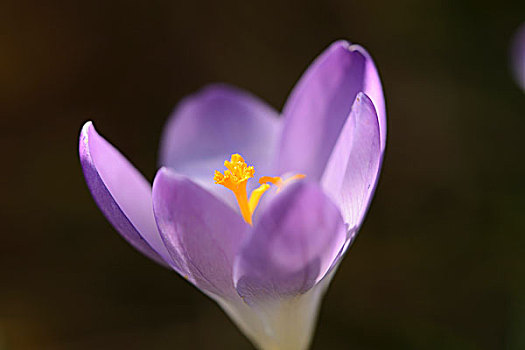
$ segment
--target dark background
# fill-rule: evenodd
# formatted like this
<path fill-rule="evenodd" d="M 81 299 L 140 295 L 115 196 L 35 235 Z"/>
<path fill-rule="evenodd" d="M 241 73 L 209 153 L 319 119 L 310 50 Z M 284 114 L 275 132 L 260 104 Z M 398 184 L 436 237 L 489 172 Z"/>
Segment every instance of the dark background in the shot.
<path fill-rule="evenodd" d="M 387 104 L 389 133 L 386 158 L 377 194 L 360 235 L 342 265 L 324 301 L 312 349 L 525 349 L 525 198 L 523 148 L 525 95 L 512 80 L 508 65 L 509 43 L 514 31 L 525 18 L 524 1 L 309 1 L 286 2 L 274 0 L 255 3 L 247 1 L 3 1 L 0 6 L 0 81 L 2 186 L 0 252 L 0 349 L 251 349 L 250 344 L 214 303 L 175 274 L 146 259 L 124 242 L 100 213 L 86 188 L 77 155 L 79 129 L 87 119 L 93 119 L 98 130 L 127 155 L 149 180 L 155 175 L 158 142 L 164 122 L 179 99 L 208 83 L 222 81 L 246 88 L 280 110 L 290 90 L 312 59 L 334 40 L 342 37 L 365 46 L 375 58 L 383 80 Z"/>

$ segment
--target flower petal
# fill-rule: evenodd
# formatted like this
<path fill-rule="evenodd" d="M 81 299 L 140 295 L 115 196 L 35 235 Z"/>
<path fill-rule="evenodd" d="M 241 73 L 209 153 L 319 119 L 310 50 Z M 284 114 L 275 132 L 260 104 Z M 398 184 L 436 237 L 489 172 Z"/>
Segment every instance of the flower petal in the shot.
<path fill-rule="evenodd" d="M 381 84 L 378 73 L 370 56 L 363 48 L 357 45 L 351 45 L 345 41 L 337 41 L 318 57 L 304 74 L 290 95 L 283 112 L 285 118 L 278 160 L 278 168 L 281 174 L 288 171 L 304 173 L 311 179 L 319 179 L 322 173 L 344 123 L 349 113 L 353 102 L 358 92 L 362 91 L 369 95 L 378 107 L 382 135 L 386 135 L 386 120 L 384 108 L 384 100 Z"/>
<path fill-rule="evenodd" d="M 383 157 L 380 144 L 380 129 L 377 115 L 372 101 L 365 94 L 360 93 L 356 98 L 351 111 L 327 165 L 321 181 L 323 188 L 335 201 L 340 207 L 343 217 L 351 235 L 356 233 L 363 220 L 375 190 Z"/>
<path fill-rule="evenodd" d="M 80 159 L 87 184 L 95 201 L 103 213 L 119 233 L 132 245 L 141 252 L 162 265 L 171 264 L 171 259 L 159 235 L 153 214 L 151 198 L 151 186 L 146 180 L 126 158 L 108 142 L 97 133 L 91 122 L 87 122 L 83 127 L 80 135 L 79 150 Z"/>
<path fill-rule="evenodd" d="M 261 216 L 248 240 L 241 250 L 234 266 L 234 275 L 237 291 L 248 304 L 262 303 L 270 299 L 279 299 L 304 293 L 322 278 L 345 243 L 346 235 L 344 224 L 338 209 L 330 199 L 325 196 L 318 184 L 312 182 L 300 181 L 288 187 L 270 203 Z"/>
<path fill-rule="evenodd" d="M 161 168 L 155 178 L 153 186 L 153 208 L 160 233 L 173 260 L 182 266 L 180 273 L 200 289 L 218 296 L 227 298 L 236 295 L 233 285 L 232 272 L 233 261 L 242 241 L 246 237 L 249 227 L 242 218 L 224 203 L 216 198 L 210 193 L 186 177 L 179 175 L 167 168 Z"/>
<path fill-rule="evenodd" d="M 160 165 L 172 168 L 178 173 L 188 176 L 201 185 L 229 201 L 233 198 L 230 191 L 213 183 L 214 170 L 219 170 L 223 168 L 223 162 L 235 153 L 241 154 L 250 164 L 254 165 L 258 174 L 272 174 L 268 166 L 272 164 L 280 131 L 280 125 L 277 113 L 262 101 L 243 91 L 226 85 L 214 84 L 183 100 L 174 111 L 165 128 L 161 143 L 160 156 Z"/>

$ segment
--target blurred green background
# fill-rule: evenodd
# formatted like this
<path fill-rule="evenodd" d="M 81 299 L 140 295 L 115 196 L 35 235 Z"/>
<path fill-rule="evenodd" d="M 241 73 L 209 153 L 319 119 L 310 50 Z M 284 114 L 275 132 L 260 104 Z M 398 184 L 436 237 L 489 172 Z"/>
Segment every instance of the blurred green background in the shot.
<path fill-rule="evenodd" d="M 525 167 L 522 139 L 525 128 L 525 95 L 512 80 L 508 65 L 509 44 L 515 28 L 525 19 L 525 1 L 286 1 L 62 1 L 3 0 L 0 5 L 0 80 L 2 183 L 0 253 L 0 350 L 51 349 L 248 349 L 252 347 L 215 304 L 177 275 L 154 264 L 125 243 L 98 210 L 85 185 L 77 154 L 78 135 L 83 122 L 91 118 L 100 132 L 126 154 L 149 180 L 155 175 L 158 142 L 163 124 L 178 100 L 210 82 L 226 82 L 247 89 L 280 110 L 290 90 L 312 59 L 334 40 L 342 37 L 366 47 L 372 53 L 382 76 L 387 103 L 389 129 L 387 154 L 380 183 L 366 222 L 326 295 L 312 349 L 525 349 Z"/>

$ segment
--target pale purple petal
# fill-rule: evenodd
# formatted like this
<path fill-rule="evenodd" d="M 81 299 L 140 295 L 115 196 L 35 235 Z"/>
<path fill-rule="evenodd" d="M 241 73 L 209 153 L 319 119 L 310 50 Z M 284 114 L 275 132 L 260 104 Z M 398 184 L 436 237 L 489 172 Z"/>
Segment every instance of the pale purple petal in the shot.
<path fill-rule="evenodd" d="M 222 170 L 224 161 L 230 158 L 231 154 L 238 153 L 242 155 L 250 165 L 254 165 L 258 174 L 273 174 L 270 167 L 274 158 L 280 132 L 280 125 L 277 112 L 260 100 L 244 91 L 225 85 L 216 84 L 207 87 L 183 100 L 175 110 L 167 123 L 162 138 L 160 153 L 160 165 L 172 168 L 178 173 L 188 176 L 209 190 L 228 200 L 232 198 L 230 191 L 213 183 L 214 170 Z"/>
<path fill-rule="evenodd" d="M 346 235 L 344 223 L 337 207 L 323 192 L 318 183 L 301 181 L 288 187 L 271 202 L 261 216 L 248 240 L 241 250 L 234 267 L 234 276 L 237 290 L 246 302 L 250 304 L 277 298 L 298 295 L 306 292 L 324 276 L 345 243 Z"/>
<path fill-rule="evenodd" d="M 153 214 L 151 195 L 151 186 L 132 164 L 115 148 L 97 133 L 91 122 L 87 122 L 82 129 L 79 142 L 79 155 L 86 181 L 95 201 L 103 213 L 119 233 L 138 250 L 152 259 L 164 265 L 173 265 L 168 253 L 159 235 Z"/>
<path fill-rule="evenodd" d="M 350 45 L 354 50 L 358 51 L 367 58 L 365 76 L 367 77 L 364 82 L 364 87 L 361 92 L 365 93 L 370 98 L 374 105 L 378 117 L 380 134 L 381 148 L 382 153 L 386 147 L 387 128 L 386 109 L 382 85 L 381 81 L 379 77 L 378 71 L 372 58 L 368 52 L 364 48 L 359 45 Z"/>
<path fill-rule="evenodd" d="M 384 98 L 378 73 L 372 60 L 367 52 L 361 47 L 357 45 L 351 45 L 345 41 L 338 41 L 333 44 L 315 60 L 305 73 L 293 90 L 285 106 L 283 113 L 285 119 L 280 151 L 278 158 L 278 170 L 282 173 L 289 171 L 304 173 L 311 179 L 319 179 L 322 173 L 357 94 L 361 91 L 367 93 L 378 107 L 382 134 L 386 134 L 386 119 L 384 107 Z M 383 139 L 382 149 L 385 143 Z"/>
<path fill-rule="evenodd" d="M 356 233 L 363 220 L 375 190 L 383 157 L 380 144 L 380 132 L 378 120 L 373 103 L 365 94 L 359 93 L 356 99 L 332 154 L 325 169 L 321 182 L 324 189 L 335 201 L 339 205 L 346 224 L 351 235 Z"/>
<path fill-rule="evenodd" d="M 512 67 L 514 75 L 516 81 L 521 87 L 525 92 L 525 22 L 517 30 L 512 43 L 511 53 Z"/>
<path fill-rule="evenodd" d="M 161 168 L 157 174 L 153 186 L 153 207 L 159 230 L 172 258 L 182 267 L 180 273 L 199 288 L 207 292 L 226 298 L 236 295 L 233 285 L 232 272 L 233 260 L 243 239 L 248 235 L 249 225 L 244 222 L 240 216 L 224 203 L 185 176 L 179 175 L 166 168 Z"/>

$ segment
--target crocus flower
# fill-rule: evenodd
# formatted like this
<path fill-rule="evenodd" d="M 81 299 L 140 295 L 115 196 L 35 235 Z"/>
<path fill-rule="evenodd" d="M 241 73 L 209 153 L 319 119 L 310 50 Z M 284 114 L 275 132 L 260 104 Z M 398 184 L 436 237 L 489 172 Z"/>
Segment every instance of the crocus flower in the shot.
<path fill-rule="evenodd" d="M 517 30 L 512 42 L 511 51 L 511 62 L 512 68 L 514 75 L 516 81 L 525 92 L 525 23 L 523 23 Z"/>
<path fill-rule="evenodd" d="M 386 137 L 386 122 L 383 92 L 376 68 L 368 53 L 360 46 L 340 41 L 334 43 L 313 62 L 293 90 L 281 115 L 250 94 L 225 85 L 212 85 L 183 100 L 175 110 L 166 127 L 161 141 L 160 166 L 152 186 L 116 149 L 97 133 L 91 122 L 85 123 L 80 136 L 80 158 L 87 183 L 98 206 L 120 234 L 134 247 L 155 261 L 174 270 L 220 305 L 257 348 L 264 349 L 307 349 L 310 343 L 321 299 L 341 259 L 360 228 L 375 189 L 382 162 Z"/>

